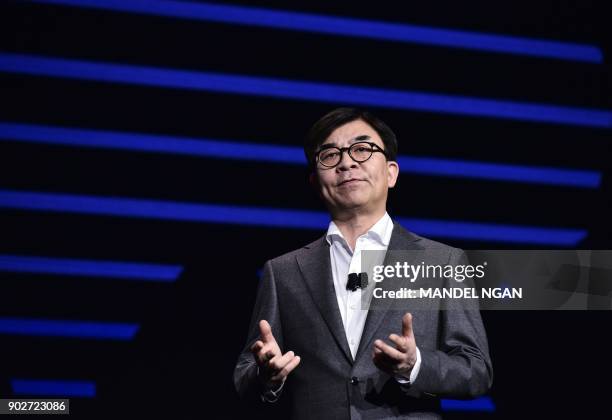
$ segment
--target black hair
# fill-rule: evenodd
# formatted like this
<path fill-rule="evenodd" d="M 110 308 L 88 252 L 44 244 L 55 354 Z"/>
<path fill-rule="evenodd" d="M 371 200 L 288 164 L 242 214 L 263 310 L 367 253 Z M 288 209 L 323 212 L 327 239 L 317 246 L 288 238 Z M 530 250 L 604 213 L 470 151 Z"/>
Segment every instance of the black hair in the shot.
<path fill-rule="evenodd" d="M 342 107 L 333 110 L 325 115 L 312 125 L 306 136 L 304 144 L 304 151 L 310 168 L 315 168 L 315 155 L 318 149 L 334 130 L 341 126 L 356 120 L 362 120 L 372 127 L 380 137 L 383 142 L 386 154 L 388 160 L 395 161 L 397 156 L 398 146 L 396 136 L 386 123 L 368 111 L 356 108 Z"/>

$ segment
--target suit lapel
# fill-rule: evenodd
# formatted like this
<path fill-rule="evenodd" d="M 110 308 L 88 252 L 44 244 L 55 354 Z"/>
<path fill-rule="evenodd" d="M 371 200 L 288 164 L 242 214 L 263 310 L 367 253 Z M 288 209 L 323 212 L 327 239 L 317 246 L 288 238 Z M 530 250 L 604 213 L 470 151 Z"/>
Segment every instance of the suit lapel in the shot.
<path fill-rule="evenodd" d="M 353 360 L 342 321 L 334 288 L 329 251 L 329 247 L 324 236 L 304 252 L 296 257 L 299 267 L 304 278 L 309 291 L 313 299 L 336 341 L 338 345 L 342 350 L 348 361 L 352 364 Z"/>
<path fill-rule="evenodd" d="M 355 360 L 359 359 L 366 349 L 369 343 L 378 329 L 392 303 L 392 299 L 384 299 L 376 305 L 376 309 L 367 311 L 368 313 Z M 419 249 L 418 242 L 419 238 L 402 227 L 397 222 L 395 222 L 387 251 L 393 251 Z M 396 258 L 392 257 L 390 252 L 386 252 L 383 265 L 395 265 Z M 401 325 L 397 325 L 398 333 L 401 331 Z"/>

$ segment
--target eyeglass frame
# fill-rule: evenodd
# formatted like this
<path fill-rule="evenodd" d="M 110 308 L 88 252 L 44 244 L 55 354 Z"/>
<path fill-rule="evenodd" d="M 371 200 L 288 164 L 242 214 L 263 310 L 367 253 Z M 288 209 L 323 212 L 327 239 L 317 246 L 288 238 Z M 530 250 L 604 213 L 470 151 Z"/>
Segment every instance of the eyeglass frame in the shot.
<path fill-rule="evenodd" d="M 329 169 L 337 167 L 342 161 L 344 152 L 346 152 L 353 161 L 357 163 L 362 163 L 368 161 L 373 156 L 375 152 L 379 152 L 383 154 L 388 161 L 388 156 L 386 151 L 377 144 L 373 142 L 363 141 L 359 141 L 354 143 L 347 147 L 342 147 L 342 148 L 335 146 L 323 147 L 318 150 L 315 154 L 315 162 L 321 164 L 325 168 Z M 337 163 L 332 166 L 328 166 L 322 163 L 319 159 L 320 153 L 330 149 L 335 149 L 340 151 L 340 157 Z M 350 153 L 350 149 L 360 144 L 368 144 L 372 149 L 370 156 L 366 159 L 361 161 L 356 160 Z"/>

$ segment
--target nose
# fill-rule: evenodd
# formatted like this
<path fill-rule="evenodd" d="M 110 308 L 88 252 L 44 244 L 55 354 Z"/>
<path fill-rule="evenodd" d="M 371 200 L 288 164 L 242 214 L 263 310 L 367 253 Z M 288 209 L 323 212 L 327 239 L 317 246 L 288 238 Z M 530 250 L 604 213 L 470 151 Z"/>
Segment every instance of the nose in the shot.
<path fill-rule="evenodd" d="M 335 167 L 339 171 L 344 171 L 348 170 L 352 168 L 356 168 L 358 164 L 349 156 L 348 151 L 346 151 L 341 155 L 341 159 L 340 163 Z"/>

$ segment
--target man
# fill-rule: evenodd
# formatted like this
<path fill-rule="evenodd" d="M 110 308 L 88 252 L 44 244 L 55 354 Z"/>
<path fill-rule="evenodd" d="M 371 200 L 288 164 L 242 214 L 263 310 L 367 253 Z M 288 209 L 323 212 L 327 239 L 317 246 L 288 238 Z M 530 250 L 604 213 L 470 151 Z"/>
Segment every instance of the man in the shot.
<path fill-rule="evenodd" d="M 466 262 L 462 251 L 418 236 L 393 223 L 386 210 L 388 190 L 395 186 L 399 172 L 396 137 L 386 124 L 368 112 L 350 108 L 341 108 L 330 112 L 312 126 L 305 143 L 305 153 L 312 170 L 310 181 L 326 205 L 332 218 L 326 235 L 302 248 L 266 262 L 259 286 L 246 346 L 240 355 L 234 373 L 235 386 L 242 397 L 270 405 L 278 404 L 277 400 L 289 400 L 292 418 L 338 419 L 351 418 L 439 418 L 439 397 L 468 398 L 484 394 L 492 384 L 492 370 L 485 331 L 477 308 L 457 306 L 443 310 L 416 312 L 392 310 L 361 310 L 361 301 L 373 290 L 361 282 L 361 287 L 347 280 L 358 278 L 361 271 L 361 250 L 376 250 L 384 252 L 401 250 L 422 252 L 429 262 L 455 264 Z"/>

